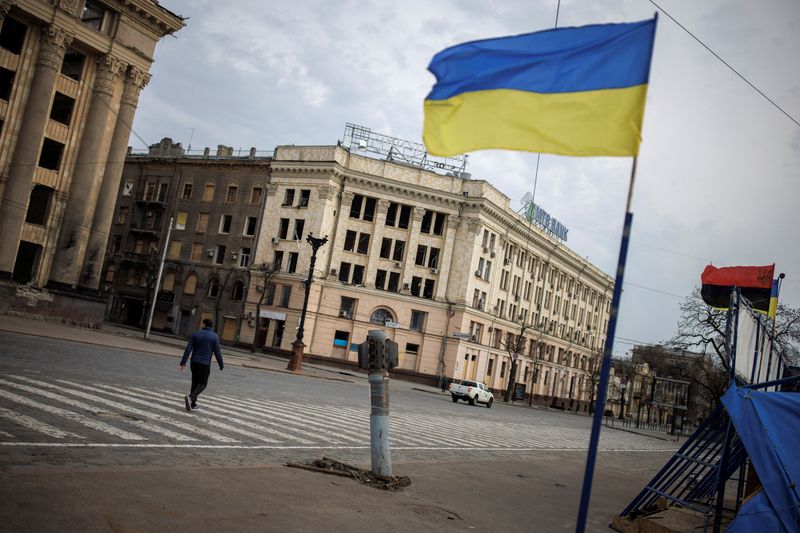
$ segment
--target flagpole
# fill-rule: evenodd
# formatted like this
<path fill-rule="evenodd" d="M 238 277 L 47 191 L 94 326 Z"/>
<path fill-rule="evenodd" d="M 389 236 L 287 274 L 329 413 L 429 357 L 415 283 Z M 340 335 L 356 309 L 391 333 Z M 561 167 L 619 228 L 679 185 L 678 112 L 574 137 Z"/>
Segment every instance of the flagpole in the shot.
<path fill-rule="evenodd" d="M 637 156 L 634 156 L 632 166 L 623 228 L 618 259 L 614 289 L 601 368 L 598 391 L 594 411 L 590 441 L 581 496 L 576 533 L 583 533 L 586 525 L 600 432 L 606 397 L 611 364 L 611 359 L 620 300 L 633 215 L 631 211 L 632 200 L 637 164 Z"/>

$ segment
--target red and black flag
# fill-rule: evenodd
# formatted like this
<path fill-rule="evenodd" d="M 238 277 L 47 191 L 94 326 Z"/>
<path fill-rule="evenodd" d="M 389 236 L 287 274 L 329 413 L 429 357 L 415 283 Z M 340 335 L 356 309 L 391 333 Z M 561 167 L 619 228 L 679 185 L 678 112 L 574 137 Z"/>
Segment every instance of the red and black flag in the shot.
<path fill-rule="evenodd" d="M 743 297 L 747 299 L 755 310 L 767 313 L 769 309 L 774 269 L 774 264 L 766 266 L 742 266 L 718 268 L 709 264 L 704 270 L 701 276 L 702 287 L 701 294 L 703 301 L 714 308 L 728 309 L 733 286 L 739 288 Z"/>

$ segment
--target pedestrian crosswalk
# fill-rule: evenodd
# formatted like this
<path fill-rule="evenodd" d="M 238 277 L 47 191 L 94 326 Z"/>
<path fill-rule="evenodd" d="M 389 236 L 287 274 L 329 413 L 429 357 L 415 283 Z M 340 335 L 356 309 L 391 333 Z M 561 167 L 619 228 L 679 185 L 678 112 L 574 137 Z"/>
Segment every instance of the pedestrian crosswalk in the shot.
<path fill-rule="evenodd" d="M 200 409 L 186 413 L 182 392 L 136 386 L 115 386 L 72 379 L 53 379 L 12 374 L 0 377 L 0 446 L 199 447 L 282 449 L 297 448 L 334 449 L 368 449 L 370 445 L 369 405 L 361 407 L 307 403 L 209 393 L 203 395 Z M 562 428 L 553 429 L 476 417 L 468 412 L 462 414 L 393 410 L 390 415 L 390 443 L 393 449 L 422 450 L 487 450 L 586 449 L 586 437 L 577 427 L 572 434 Z"/>

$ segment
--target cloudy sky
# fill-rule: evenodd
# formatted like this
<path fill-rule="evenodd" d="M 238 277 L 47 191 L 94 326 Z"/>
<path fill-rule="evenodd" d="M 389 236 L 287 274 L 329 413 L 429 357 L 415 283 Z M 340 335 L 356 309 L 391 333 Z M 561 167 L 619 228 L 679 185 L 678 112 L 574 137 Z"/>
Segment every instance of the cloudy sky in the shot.
<path fill-rule="evenodd" d="M 551 28 L 555 22 L 557 1 L 417 0 L 394 2 L 364 0 L 274 2 L 268 1 L 160 0 L 163 6 L 188 19 L 185 29 L 159 43 L 150 84 L 142 94 L 130 144 L 138 149 L 167 137 L 196 149 L 221 145 L 270 151 L 278 144 L 335 144 L 349 121 L 376 131 L 421 143 L 424 98 L 435 80 L 426 67 L 436 51 L 459 42 Z M 633 342 L 655 343 L 673 335 L 682 299 L 699 283 L 700 272 L 709 261 L 719 266 L 775 263 L 787 276 L 782 289 L 782 301 L 800 307 L 800 219 L 796 205 L 800 196 L 800 127 L 750 87 L 663 13 L 659 20 L 633 205 L 634 219 L 615 353 L 626 354 Z M 800 4 L 795 0 L 729 1 L 657 0 L 658 4 L 789 114 L 800 122 Z M 615 270 L 631 161 L 623 158 L 571 158 L 542 155 L 535 201 L 569 228 L 568 245 L 610 274 Z M 533 189 L 536 154 L 484 150 L 470 154 L 468 171 L 506 193 L 516 209 L 523 195 Z M 657 8 L 648 0 L 562 1 L 558 26 L 642 20 L 651 17 Z"/>

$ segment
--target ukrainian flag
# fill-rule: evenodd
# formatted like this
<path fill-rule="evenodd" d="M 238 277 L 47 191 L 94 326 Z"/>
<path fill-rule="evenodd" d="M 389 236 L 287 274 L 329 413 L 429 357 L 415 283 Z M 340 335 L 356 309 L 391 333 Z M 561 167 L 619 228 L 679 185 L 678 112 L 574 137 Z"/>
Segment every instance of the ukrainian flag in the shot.
<path fill-rule="evenodd" d="M 445 49 L 434 56 L 428 68 L 438 80 L 424 102 L 425 118 L 423 138 L 428 151 L 436 156 L 450 156 L 478 149 L 505 149 L 579 156 L 636 156 L 638 152 L 657 17 L 650 20 L 633 23 L 608 24 L 556 29 L 514 36 L 469 42 Z"/>
<path fill-rule="evenodd" d="M 779 279 L 773 279 L 772 282 L 770 299 L 768 312 L 768 316 L 773 319 L 776 318 L 777 312 L 778 299 L 779 287 Z"/>

